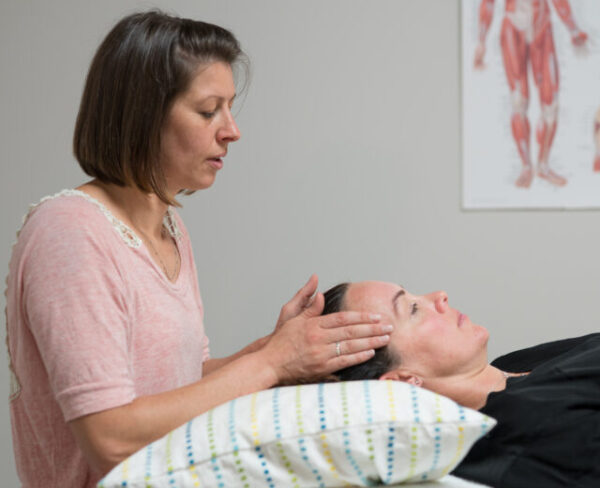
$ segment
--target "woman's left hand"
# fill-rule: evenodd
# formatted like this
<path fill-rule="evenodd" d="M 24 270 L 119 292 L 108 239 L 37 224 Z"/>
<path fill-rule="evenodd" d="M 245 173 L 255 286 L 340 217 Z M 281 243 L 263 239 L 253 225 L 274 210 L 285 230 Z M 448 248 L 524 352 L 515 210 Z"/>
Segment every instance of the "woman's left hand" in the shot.
<path fill-rule="evenodd" d="M 316 293 L 314 300 L 297 315 L 273 332 L 264 346 L 256 354 L 260 356 L 259 361 L 271 370 L 273 378 L 272 383 L 280 385 L 311 381 L 321 379 L 338 370 L 366 361 L 372 357 L 375 349 L 388 344 L 392 325 L 381 323 L 381 314 L 353 311 L 345 311 L 322 315 L 324 307 L 324 297 L 322 293 Z"/>

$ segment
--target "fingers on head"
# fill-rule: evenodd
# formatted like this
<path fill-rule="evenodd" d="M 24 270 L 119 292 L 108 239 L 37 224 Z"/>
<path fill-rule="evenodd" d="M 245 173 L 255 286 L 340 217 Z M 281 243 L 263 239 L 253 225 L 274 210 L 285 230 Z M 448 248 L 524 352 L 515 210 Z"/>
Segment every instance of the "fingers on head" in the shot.
<path fill-rule="evenodd" d="M 327 315 L 323 317 L 322 327 L 327 328 L 335 328 L 360 324 L 370 324 L 379 322 L 382 318 L 378 315 L 364 312 L 344 311 Z"/>
<path fill-rule="evenodd" d="M 376 349 L 384 346 L 389 343 L 389 336 L 378 336 L 374 337 L 369 337 L 349 340 L 339 341 L 340 345 L 340 351 L 342 355 L 348 355 Z"/>
<path fill-rule="evenodd" d="M 376 347 L 381 344 L 380 340 L 385 343 L 389 338 L 389 331 L 384 328 L 386 326 L 379 324 L 360 324 L 327 330 L 331 342 L 342 341 L 347 341 L 355 339 L 372 338 Z"/>
<path fill-rule="evenodd" d="M 330 364 L 333 372 L 364 362 L 372 358 L 374 354 L 374 350 L 370 349 L 371 350 L 362 351 L 350 354 L 344 354 L 335 357 L 331 359 Z"/>

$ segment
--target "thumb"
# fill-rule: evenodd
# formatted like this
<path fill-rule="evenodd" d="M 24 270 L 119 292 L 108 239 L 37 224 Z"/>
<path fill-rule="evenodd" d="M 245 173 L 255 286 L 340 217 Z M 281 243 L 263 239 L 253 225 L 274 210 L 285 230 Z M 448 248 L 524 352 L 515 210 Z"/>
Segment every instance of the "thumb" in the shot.
<path fill-rule="evenodd" d="M 310 298 L 316 291 L 318 286 L 318 278 L 316 274 L 312 274 L 306 284 L 303 286 L 302 291 L 304 295 Z"/>
<path fill-rule="evenodd" d="M 298 310 L 298 314 L 301 309 L 310 306 L 311 298 L 317 290 L 318 284 L 318 278 L 316 274 L 313 274 L 309 279 L 305 285 L 298 291 L 291 301 Z"/>
<path fill-rule="evenodd" d="M 312 302 L 309 307 L 304 310 L 303 313 L 306 318 L 310 318 L 319 316 L 322 314 L 324 307 L 324 297 L 322 293 L 318 292 L 315 296 Z"/>

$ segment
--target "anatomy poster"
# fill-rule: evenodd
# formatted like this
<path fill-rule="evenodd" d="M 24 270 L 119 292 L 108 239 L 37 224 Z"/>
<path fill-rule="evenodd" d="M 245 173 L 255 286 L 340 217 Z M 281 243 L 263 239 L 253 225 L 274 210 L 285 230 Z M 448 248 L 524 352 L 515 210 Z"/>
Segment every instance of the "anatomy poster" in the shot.
<path fill-rule="evenodd" d="M 600 0 L 462 0 L 463 207 L 467 209 L 532 208 L 600 208 Z"/>

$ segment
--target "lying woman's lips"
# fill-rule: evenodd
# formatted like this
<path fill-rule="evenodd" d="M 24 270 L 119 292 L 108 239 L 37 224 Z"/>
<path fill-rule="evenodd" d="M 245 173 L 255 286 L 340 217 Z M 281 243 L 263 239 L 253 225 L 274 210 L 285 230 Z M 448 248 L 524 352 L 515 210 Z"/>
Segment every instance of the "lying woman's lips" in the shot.
<path fill-rule="evenodd" d="M 207 160 L 212 167 L 218 170 L 220 170 L 223 166 L 223 162 L 221 158 L 212 158 Z"/>
<path fill-rule="evenodd" d="M 461 327 L 463 323 L 466 318 L 466 315 L 459 313 L 458 317 L 457 322 L 458 327 Z"/>

